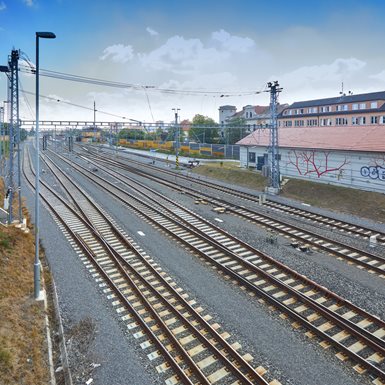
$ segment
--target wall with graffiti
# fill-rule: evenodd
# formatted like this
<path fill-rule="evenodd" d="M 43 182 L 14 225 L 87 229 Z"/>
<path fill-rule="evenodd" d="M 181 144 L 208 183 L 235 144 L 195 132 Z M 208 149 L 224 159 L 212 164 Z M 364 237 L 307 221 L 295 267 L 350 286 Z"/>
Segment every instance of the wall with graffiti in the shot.
<path fill-rule="evenodd" d="M 346 151 L 331 151 L 307 149 L 280 148 L 280 170 L 283 177 L 293 177 L 303 179 L 308 179 L 322 183 L 326 183 L 378 192 L 385 193 L 385 154 L 381 153 L 360 152 Z M 241 146 L 240 156 L 241 166 L 250 168 L 257 167 L 257 163 L 249 160 L 258 159 L 267 159 L 270 155 L 267 147 L 251 147 Z"/>

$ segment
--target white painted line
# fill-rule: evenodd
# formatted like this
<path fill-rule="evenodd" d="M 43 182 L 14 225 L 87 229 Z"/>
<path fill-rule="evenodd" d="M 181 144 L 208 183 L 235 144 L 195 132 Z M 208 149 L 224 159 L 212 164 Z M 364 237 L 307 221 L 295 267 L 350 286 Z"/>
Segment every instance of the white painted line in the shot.
<path fill-rule="evenodd" d="M 312 205 L 305 203 L 301 203 L 301 205 L 310 207 Z"/>
<path fill-rule="evenodd" d="M 224 221 L 218 218 L 214 218 L 215 221 L 216 219 L 216 221 L 221 223 Z"/>
<path fill-rule="evenodd" d="M 146 234 L 141 231 L 136 232 L 141 236 L 146 236 L 144 235 Z"/>

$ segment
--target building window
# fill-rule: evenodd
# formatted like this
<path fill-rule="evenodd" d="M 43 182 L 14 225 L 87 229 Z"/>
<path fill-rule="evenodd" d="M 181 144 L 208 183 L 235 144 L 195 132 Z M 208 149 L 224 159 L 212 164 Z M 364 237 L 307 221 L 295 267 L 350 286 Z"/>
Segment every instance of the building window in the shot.
<path fill-rule="evenodd" d="M 311 127 L 313 126 L 317 126 L 318 124 L 318 123 L 317 119 L 308 119 L 306 123 L 308 124 L 306 125 Z"/>
<path fill-rule="evenodd" d="M 348 105 L 343 105 L 343 109 L 344 111 L 348 111 Z"/>
<path fill-rule="evenodd" d="M 352 110 L 358 110 L 358 104 L 356 103 L 354 104 L 352 104 Z"/>
<path fill-rule="evenodd" d="M 357 117 L 352 117 L 352 125 L 358 125 L 359 124 L 358 119 Z"/>
<path fill-rule="evenodd" d="M 366 117 L 360 117 L 360 125 L 362 125 L 366 124 Z"/>
<path fill-rule="evenodd" d="M 254 152 L 249 152 L 249 162 L 254 163 L 255 163 L 256 159 L 256 153 Z"/>
<path fill-rule="evenodd" d="M 382 119 L 381 123 L 384 124 L 385 124 L 385 116 L 380 117 L 382 118 Z"/>
<path fill-rule="evenodd" d="M 371 102 L 371 106 L 372 110 L 373 108 L 377 108 L 377 102 Z"/>
<path fill-rule="evenodd" d="M 320 120 L 320 125 L 323 126 L 331 126 L 332 124 L 332 122 L 330 118 L 326 119 L 325 118 Z"/>
<path fill-rule="evenodd" d="M 294 126 L 296 127 L 300 127 L 304 126 L 304 120 L 295 120 L 294 122 Z"/>
<path fill-rule="evenodd" d="M 378 122 L 378 117 L 376 116 L 371 116 L 371 124 L 377 124 Z"/>
<path fill-rule="evenodd" d="M 320 106 L 320 111 L 323 112 L 329 112 L 331 111 L 331 107 L 329 106 L 322 106 L 321 108 Z"/>
<path fill-rule="evenodd" d="M 348 122 L 347 118 L 336 118 L 336 125 L 347 125 L 348 123 Z"/>
<path fill-rule="evenodd" d="M 292 127 L 292 121 L 290 120 L 288 120 L 284 122 L 285 127 Z"/>
<path fill-rule="evenodd" d="M 366 103 L 360 103 L 359 105 L 359 109 L 366 109 Z"/>

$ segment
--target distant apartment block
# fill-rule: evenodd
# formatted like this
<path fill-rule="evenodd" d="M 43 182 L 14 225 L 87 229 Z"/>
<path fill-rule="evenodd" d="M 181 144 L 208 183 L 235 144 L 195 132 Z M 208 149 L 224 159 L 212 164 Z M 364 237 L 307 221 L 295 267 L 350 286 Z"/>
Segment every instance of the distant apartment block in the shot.
<path fill-rule="evenodd" d="M 351 126 L 359 126 L 381 124 L 385 124 L 385 91 L 354 95 L 342 95 L 338 97 L 296 102 L 288 106 L 278 115 L 279 127 L 308 127 Z"/>
<path fill-rule="evenodd" d="M 231 125 L 231 120 L 241 118 L 245 121 L 245 125 L 249 128 L 246 133 L 252 132 L 258 128 L 266 128 L 270 125 L 271 117 L 270 106 L 251 105 L 247 105 L 243 107 L 241 111 L 237 112 L 235 106 L 227 105 L 219 107 L 219 120 L 221 128 L 221 133 L 226 125 Z M 288 107 L 288 104 L 279 105 L 277 109 L 277 113 L 280 114 L 284 109 Z"/>

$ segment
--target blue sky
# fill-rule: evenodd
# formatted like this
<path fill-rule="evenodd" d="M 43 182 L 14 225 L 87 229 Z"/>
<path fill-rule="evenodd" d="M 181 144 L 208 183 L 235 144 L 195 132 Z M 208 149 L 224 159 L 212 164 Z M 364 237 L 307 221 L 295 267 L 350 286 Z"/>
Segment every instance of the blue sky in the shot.
<path fill-rule="evenodd" d="M 385 4 L 381 1 L 307 1 L 197 0 L 193 1 L 149 0 L 0 0 L 0 42 L 1 64 L 5 64 L 12 48 L 19 49 L 35 63 L 35 31 L 53 31 L 58 37 L 54 40 L 40 40 L 40 66 L 44 69 L 140 85 L 150 85 L 165 89 L 203 91 L 218 90 L 224 94 L 239 95 L 246 91 L 261 91 L 268 80 L 278 80 L 284 89 L 280 96 L 280 101 L 290 103 L 299 100 L 337 96 L 344 81 L 345 91 L 351 90 L 355 93 L 385 90 L 385 56 L 382 44 L 385 28 Z M 231 103 L 239 108 L 247 104 L 268 105 L 267 93 L 244 96 L 218 97 L 199 95 L 164 94 L 150 89 L 127 90 L 75 83 L 41 77 L 41 94 L 72 103 L 91 107 L 95 99 L 98 110 L 145 121 L 172 120 L 172 107 L 181 108 L 181 118 L 192 118 L 197 112 L 217 119 L 218 106 Z M 41 119 L 92 119 L 92 112 L 60 102 L 53 102 L 42 98 L 41 103 Z M 24 94 L 21 98 L 21 116 L 28 119 L 33 117 L 34 96 Z M 21 72 L 20 79 L 24 90 L 34 92 L 33 78 Z M 6 82 L 3 74 L 0 81 L 0 98 L 6 100 Z M 98 113 L 96 119 L 109 120 L 109 116 Z M 32 107 L 32 111 L 27 108 L 26 97 Z"/>

